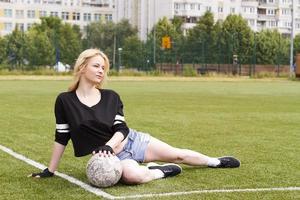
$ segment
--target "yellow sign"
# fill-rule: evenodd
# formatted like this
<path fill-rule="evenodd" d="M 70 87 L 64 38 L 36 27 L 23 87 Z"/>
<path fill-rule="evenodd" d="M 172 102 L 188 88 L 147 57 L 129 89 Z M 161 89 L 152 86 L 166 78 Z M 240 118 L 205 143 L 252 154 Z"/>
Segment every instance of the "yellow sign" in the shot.
<path fill-rule="evenodd" d="M 171 48 L 171 38 L 169 36 L 165 36 L 163 37 L 162 38 L 162 48 L 169 49 Z"/>

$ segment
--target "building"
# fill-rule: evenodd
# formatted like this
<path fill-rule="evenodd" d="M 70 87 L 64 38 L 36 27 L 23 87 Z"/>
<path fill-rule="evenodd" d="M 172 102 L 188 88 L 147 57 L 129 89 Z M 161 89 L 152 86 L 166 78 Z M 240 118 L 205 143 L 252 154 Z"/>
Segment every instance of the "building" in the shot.
<path fill-rule="evenodd" d="M 292 10 L 292 0 L 160 0 L 116 0 L 115 20 L 119 21 L 124 18 L 129 19 L 130 22 L 138 28 L 140 36 L 144 41 L 147 35 L 151 30 L 153 26 L 158 20 L 164 16 L 170 19 L 176 16 L 183 18 L 184 22 L 183 28 L 186 30 L 195 26 L 196 21 L 207 11 L 211 11 L 214 15 L 215 21 L 220 20 L 224 20 L 230 14 L 241 14 L 247 21 L 249 26 L 255 31 L 259 31 L 265 29 L 278 29 L 283 34 L 291 34 L 292 18 L 292 13 L 294 17 L 295 34 L 300 33 L 300 0 L 294 0 L 293 13 Z"/>
<path fill-rule="evenodd" d="M 40 17 L 49 16 L 56 16 L 60 18 L 64 21 L 73 24 L 79 25 L 82 31 L 90 22 L 102 20 L 110 21 L 113 20 L 114 6 L 114 0 L 0 0 L 0 36 L 7 34 L 12 32 L 17 25 L 20 30 L 26 31 L 35 23 L 40 23 Z"/>
<path fill-rule="evenodd" d="M 291 8 L 292 0 L 0 0 L 0 36 L 11 33 L 16 26 L 25 31 L 35 23 L 40 22 L 40 17 L 47 16 L 56 16 L 69 23 L 79 25 L 82 31 L 90 22 L 102 20 L 118 22 L 123 19 L 129 19 L 130 23 L 138 28 L 140 38 L 145 40 L 148 34 L 152 29 L 153 25 L 161 18 L 165 16 L 170 19 L 177 15 L 184 20 L 183 28 L 186 30 L 195 26 L 196 21 L 207 11 L 211 11 L 214 15 L 215 21 L 220 20 L 224 20 L 230 14 L 241 14 L 247 21 L 252 30 L 257 31 L 265 29 L 277 29 L 284 34 L 291 34 L 292 17 L 292 13 L 294 17 L 294 22 L 295 34 L 300 33 L 300 0 L 293 0 L 294 4 L 293 13 Z"/>

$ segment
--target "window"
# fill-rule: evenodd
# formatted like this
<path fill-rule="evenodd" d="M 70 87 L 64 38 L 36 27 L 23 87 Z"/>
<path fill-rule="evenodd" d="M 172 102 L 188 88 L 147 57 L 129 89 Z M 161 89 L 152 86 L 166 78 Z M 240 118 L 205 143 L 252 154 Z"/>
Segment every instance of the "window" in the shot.
<path fill-rule="evenodd" d="M 42 17 L 46 17 L 47 15 L 47 11 L 39 11 L 39 16 Z"/>
<path fill-rule="evenodd" d="M 275 10 L 273 9 L 267 9 L 267 14 L 270 15 L 275 15 Z"/>
<path fill-rule="evenodd" d="M 291 15 L 290 9 L 282 9 L 282 15 Z"/>
<path fill-rule="evenodd" d="M 33 10 L 28 10 L 27 13 L 27 18 L 35 18 L 35 11 Z"/>
<path fill-rule="evenodd" d="M 34 25 L 32 23 L 28 23 L 27 26 L 27 30 L 28 30 Z"/>
<path fill-rule="evenodd" d="M 73 12 L 73 20 L 78 21 L 80 20 L 80 13 Z"/>
<path fill-rule="evenodd" d="M 17 29 L 24 32 L 24 24 L 22 23 L 16 23 L 16 27 L 19 28 Z"/>
<path fill-rule="evenodd" d="M 62 12 L 61 14 L 61 18 L 64 20 L 69 20 L 69 12 Z"/>
<path fill-rule="evenodd" d="M 195 10 L 195 4 L 193 2 L 191 5 L 190 3 L 190 8 L 191 10 Z"/>
<path fill-rule="evenodd" d="M 89 13 L 84 13 L 83 18 L 84 21 L 91 21 L 91 14 Z"/>
<path fill-rule="evenodd" d="M 230 13 L 235 13 L 235 8 L 230 8 Z"/>
<path fill-rule="evenodd" d="M 248 19 L 248 25 L 251 26 L 255 26 L 255 20 L 254 19 L 250 19 L 249 21 Z"/>
<path fill-rule="evenodd" d="M 182 4 L 184 5 L 184 10 L 188 10 L 188 4 L 186 3 Z"/>
<path fill-rule="evenodd" d="M 50 12 L 50 16 L 57 17 L 58 17 L 58 12 L 52 11 Z"/>
<path fill-rule="evenodd" d="M 175 3 L 174 5 L 174 9 L 177 10 L 179 9 L 179 3 Z"/>
<path fill-rule="evenodd" d="M 16 18 L 20 18 L 18 19 L 23 18 L 24 18 L 24 10 L 16 10 Z"/>
<path fill-rule="evenodd" d="M 277 22 L 275 21 L 269 21 L 268 23 L 269 27 L 277 27 Z"/>
<path fill-rule="evenodd" d="M 218 7 L 218 12 L 221 13 L 223 12 L 223 7 Z"/>
<path fill-rule="evenodd" d="M 101 19 L 101 14 L 94 14 L 94 21 L 100 21 Z"/>
<path fill-rule="evenodd" d="M 108 21 L 112 21 L 112 14 L 105 14 L 105 20 Z"/>
<path fill-rule="evenodd" d="M 198 10 L 201 10 L 201 4 L 198 4 Z"/>
<path fill-rule="evenodd" d="M 206 9 L 207 11 L 211 11 L 211 6 L 207 6 Z"/>
<path fill-rule="evenodd" d="M 11 18 L 12 16 L 12 9 L 4 9 L 4 17 L 8 17 Z"/>
<path fill-rule="evenodd" d="M 7 31 L 12 31 L 12 23 L 4 23 L 4 30 Z"/>

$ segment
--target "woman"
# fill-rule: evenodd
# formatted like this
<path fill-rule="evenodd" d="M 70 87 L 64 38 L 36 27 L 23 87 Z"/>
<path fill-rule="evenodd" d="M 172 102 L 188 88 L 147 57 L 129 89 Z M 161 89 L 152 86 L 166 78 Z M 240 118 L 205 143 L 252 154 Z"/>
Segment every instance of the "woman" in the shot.
<path fill-rule="evenodd" d="M 109 61 L 106 55 L 97 49 L 89 49 L 82 52 L 79 56 L 74 67 L 74 80 L 70 87 L 68 92 L 61 93 L 57 98 L 55 103 L 56 131 L 53 151 L 49 167 L 40 173 L 34 173 L 30 176 L 37 177 L 51 177 L 57 168 L 66 146 L 69 140 L 72 140 L 75 156 L 84 156 L 92 153 L 96 153 L 100 156 L 110 156 L 114 155 L 118 156 L 121 161 L 123 170 L 122 177 L 123 182 L 129 184 L 136 184 L 145 183 L 155 179 L 170 177 L 179 174 L 182 170 L 178 163 L 196 166 L 206 166 L 216 168 L 232 168 L 239 167 L 240 163 L 237 159 L 230 157 L 212 158 L 191 150 L 175 148 L 147 134 L 136 131 L 127 127 L 123 112 L 123 104 L 118 94 L 111 90 L 102 89 L 103 84 L 107 76 L 109 68 Z M 155 163 L 150 163 L 154 161 L 170 162 L 169 164 L 159 165 Z M 140 163 L 149 163 L 146 167 L 138 164 Z"/>

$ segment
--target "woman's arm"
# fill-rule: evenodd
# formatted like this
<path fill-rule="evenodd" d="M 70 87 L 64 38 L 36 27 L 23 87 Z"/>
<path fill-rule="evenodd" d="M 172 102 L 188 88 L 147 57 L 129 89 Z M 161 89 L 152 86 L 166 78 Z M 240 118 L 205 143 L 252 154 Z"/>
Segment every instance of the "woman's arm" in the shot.
<path fill-rule="evenodd" d="M 116 132 L 112 137 L 106 144 L 95 149 L 92 153 L 93 154 L 100 153 L 102 156 L 102 154 L 106 155 L 107 154 L 109 155 L 114 154 L 114 153 L 116 149 L 121 143 L 124 139 L 124 134 L 120 132 Z"/>
<path fill-rule="evenodd" d="M 42 178 L 52 177 L 54 175 L 54 171 L 58 168 L 59 162 L 62 156 L 65 149 L 65 146 L 56 142 L 55 142 L 53 147 L 52 156 L 50 161 L 49 168 L 44 169 L 42 172 L 37 173 L 33 173 L 29 175 L 29 177 Z"/>
<path fill-rule="evenodd" d="M 116 132 L 113 136 L 106 144 L 106 145 L 110 146 L 114 151 L 116 147 L 124 140 L 124 136 L 123 133 L 119 132 Z"/>
<path fill-rule="evenodd" d="M 64 152 L 66 146 L 63 145 L 59 143 L 55 142 L 54 143 L 54 144 L 51 158 L 48 170 L 53 173 L 53 172 L 57 170 L 59 163 L 60 160 Z"/>

